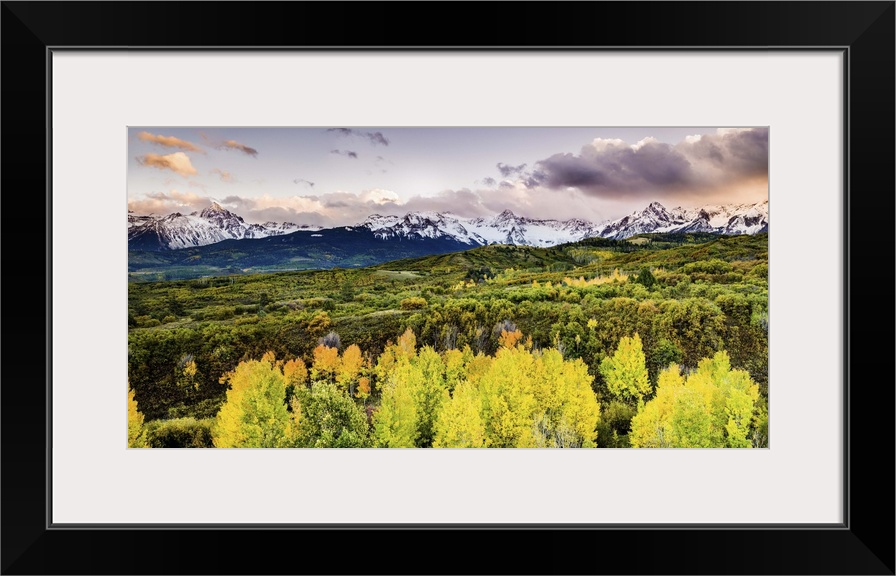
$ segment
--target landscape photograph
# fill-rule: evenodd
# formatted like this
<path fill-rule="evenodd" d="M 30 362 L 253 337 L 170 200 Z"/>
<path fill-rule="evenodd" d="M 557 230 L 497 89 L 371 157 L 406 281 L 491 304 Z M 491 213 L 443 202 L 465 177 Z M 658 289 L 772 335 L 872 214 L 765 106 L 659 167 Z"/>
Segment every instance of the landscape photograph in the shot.
<path fill-rule="evenodd" d="M 769 448 L 768 334 L 769 130 L 765 127 L 200 127 L 136 126 L 127 129 L 128 448 Z"/>

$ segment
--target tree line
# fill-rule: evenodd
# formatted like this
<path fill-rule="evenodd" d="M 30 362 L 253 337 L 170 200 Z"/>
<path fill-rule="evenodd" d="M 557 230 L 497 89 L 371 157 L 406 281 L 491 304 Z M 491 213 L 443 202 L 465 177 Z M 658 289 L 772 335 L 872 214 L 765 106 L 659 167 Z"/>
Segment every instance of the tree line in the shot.
<path fill-rule="evenodd" d="M 670 363 L 659 374 L 655 386 L 650 379 L 640 336 L 623 337 L 614 351 L 598 366 L 608 390 L 604 408 L 593 388 L 593 378 L 582 359 L 566 359 L 557 348 L 536 349 L 519 329 L 502 330 L 495 354 L 474 353 L 470 346 L 438 352 L 430 345 L 418 345 L 415 333 L 410 328 L 374 358 L 353 344 L 340 351 L 338 342 L 324 340 L 315 348 L 310 366 L 300 359 L 278 360 L 273 351 L 239 364 L 220 378 L 227 398 L 209 425 L 195 428 L 205 438 L 191 444 L 221 447 L 355 447 L 446 447 L 566 447 L 629 446 L 636 447 L 758 447 L 766 444 L 768 414 L 760 400 L 759 387 L 746 371 L 732 369 L 727 351 L 720 351 L 690 367 Z M 154 445 L 133 393 L 129 390 L 129 446 Z"/>

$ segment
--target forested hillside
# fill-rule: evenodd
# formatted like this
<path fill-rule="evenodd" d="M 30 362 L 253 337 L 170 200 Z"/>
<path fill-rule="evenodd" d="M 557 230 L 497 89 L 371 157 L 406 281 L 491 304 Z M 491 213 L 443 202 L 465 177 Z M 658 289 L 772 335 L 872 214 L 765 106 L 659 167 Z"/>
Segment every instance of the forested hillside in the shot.
<path fill-rule="evenodd" d="M 767 447 L 768 349 L 768 235 L 658 234 L 615 240 L 596 238 L 549 248 L 491 245 L 461 252 L 394 261 L 372 267 L 212 277 L 180 281 L 130 282 L 128 319 L 129 441 L 132 446 L 171 447 L 580 447 Z"/>

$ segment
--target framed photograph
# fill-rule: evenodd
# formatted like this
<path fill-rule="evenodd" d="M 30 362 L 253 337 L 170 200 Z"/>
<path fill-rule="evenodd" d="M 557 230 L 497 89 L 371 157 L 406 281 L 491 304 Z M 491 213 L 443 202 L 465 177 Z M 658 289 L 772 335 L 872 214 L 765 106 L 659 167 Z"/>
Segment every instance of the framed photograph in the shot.
<path fill-rule="evenodd" d="M 554 5 L 352 5 L 358 20 L 306 32 L 344 12 L 347 5 L 311 4 L 154 4 L 5 2 L 3 8 L 5 214 L 8 310 L 46 311 L 46 387 L 33 386 L 33 340 L 7 315 L 2 568 L 5 573 L 559 572 L 674 573 L 893 573 L 893 392 L 889 377 L 892 342 L 858 322 L 883 316 L 892 297 L 894 3 L 577 3 Z M 376 566 L 377 552 L 398 538 L 415 548 L 453 550 L 476 536 L 512 538 L 525 555 L 489 554 L 476 566 L 452 552 L 428 570 L 407 561 Z M 597 292 L 614 305 L 648 302 L 669 315 L 667 332 L 602 334 L 597 303 L 580 319 L 572 317 Z M 435 9 L 446 24 L 489 23 L 469 46 L 390 24 L 410 7 Z M 242 393 L 265 395 L 249 372 L 263 367 L 290 402 L 256 418 L 277 426 L 247 428 Z M 460 302 L 494 304 L 513 291 L 529 312 L 465 327 Z M 439 390 L 400 388 L 413 374 L 454 362 L 463 376 Z M 662 295 L 723 311 L 682 329 Z M 527 385 L 525 424 L 512 425 L 493 408 Z M 214 345 L 187 349 L 155 338 L 157 325 L 183 337 L 200 328 Z M 318 450 L 136 450 L 129 446 L 322 447 Z M 233 340 L 276 327 L 255 352 L 228 359 Z M 465 242 L 478 251 L 476 266 L 453 267 L 439 259 Z M 334 450 L 339 446 L 493 447 L 489 450 Z M 686 400 L 704 394 L 724 400 L 701 421 Z M 301 546 L 299 557 L 258 565 L 264 543 L 273 551 Z M 708 342 L 717 321 L 724 325 L 732 365 Z M 123 380 L 129 377 L 129 438 L 125 441 Z M 407 397 L 418 403 L 411 427 L 400 416 Z M 318 424 L 333 419 L 335 409 L 347 420 L 336 432 Z M 539 27 L 538 42 L 521 44 L 519 31 Z M 24 214 L 46 215 L 45 230 L 36 231 Z M 526 258 L 487 251 L 526 249 Z M 618 450 L 548 450 L 589 445 Z M 301 235 L 302 252 L 282 246 Z M 760 450 L 705 450 L 716 445 Z M 659 23 L 644 25 L 645 8 Z"/>

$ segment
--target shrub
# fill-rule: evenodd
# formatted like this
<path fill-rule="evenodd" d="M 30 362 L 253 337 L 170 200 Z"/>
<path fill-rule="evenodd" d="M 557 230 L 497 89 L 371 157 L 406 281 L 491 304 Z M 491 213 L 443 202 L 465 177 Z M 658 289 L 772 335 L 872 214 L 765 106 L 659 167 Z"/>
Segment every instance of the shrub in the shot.
<path fill-rule="evenodd" d="M 147 444 L 152 448 L 213 448 L 211 428 L 213 419 L 198 420 L 190 417 L 168 420 L 156 420 L 147 424 Z"/>
<path fill-rule="evenodd" d="M 400 308 L 403 310 L 415 310 L 427 308 L 426 307 L 428 303 L 425 298 L 419 297 L 410 297 L 404 299 L 400 301 Z"/>

